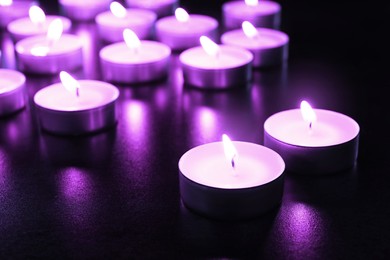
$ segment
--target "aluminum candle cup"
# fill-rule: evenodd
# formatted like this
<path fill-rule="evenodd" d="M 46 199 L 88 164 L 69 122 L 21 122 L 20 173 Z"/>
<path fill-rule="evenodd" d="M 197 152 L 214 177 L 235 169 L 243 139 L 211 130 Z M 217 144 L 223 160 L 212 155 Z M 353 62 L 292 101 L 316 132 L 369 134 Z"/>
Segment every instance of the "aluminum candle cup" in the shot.
<path fill-rule="evenodd" d="M 263 27 L 275 29 L 279 29 L 281 21 L 281 7 L 278 3 L 271 1 L 264 1 L 260 0 L 257 5 L 248 5 L 243 1 L 234 1 L 225 3 L 222 7 L 224 26 L 227 30 L 238 29 L 240 28 L 243 21 L 248 21 L 252 23 L 255 27 Z"/>
<path fill-rule="evenodd" d="M 183 72 L 183 75 L 185 83 L 195 87 L 209 89 L 225 89 L 239 86 L 243 86 L 252 78 L 252 65 L 253 55 L 248 51 L 239 47 L 224 45 L 219 45 L 219 54 L 215 56 L 208 55 L 201 46 L 189 49 L 181 53 L 179 57 Z"/>
<path fill-rule="evenodd" d="M 175 16 L 171 16 L 163 18 L 157 21 L 156 26 L 156 37 L 159 41 L 164 43 L 168 45 L 172 50 L 179 51 L 187 49 L 199 45 L 199 37 L 203 35 L 207 36 L 215 41 L 217 40 L 218 30 L 218 22 L 213 18 L 207 16 L 201 15 L 191 14 L 188 21 L 182 22 L 178 21 Z"/>
<path fill-rule="evenodd" d="M 57 18 L 61 19 L 63 26 L 63 31 L 68 33 L 71 27 L 71 22 L 68 18 L 59 16 L 54 16 L 50 15 L 45 17 L 47 18 L 43 24 L 34 24 L 29 17 L 20 18 L 10 23 L 7 27 L 7 29 L 11 35 L 13 40 L 16 42 L 31 36 L 42 35 L 46 35 L 50 23 Z"/>
<path fill-rule="evenodd" d="M 243 30 L 235 30 L 224 33 L 221 38 L 221 43 L 228 45 L 232 45 L 241 47 L 251 51 L 254 57 L 253 63 L 253 67 L 264 67 L 278 65 L 282 63 L 288 59 L 288 49 L 289 37 L 283 32 L 271 29 L 261 28 L 257 28 L 257 35 L 254 37 L 250 37 L 246 36 Z"/>
<path fill-rule="evenodd" d="M 274 150 L 282 156 L 286 163 L 286 169 L 293 172 L 311 175 L 332 173 L 348 169 L 354 165 L 358 154 L 359 126 L 354 120 L 347 116 L 339 113 L 327 110 L 314 109 L 318 119 L 313 124 L 311 129 L 308 123 L 303 120 L 299 109 L 293 109 L 274 114 L 265 121 L 264 126 L 264 145 Z"/>
<path fill-rule="evenodd" d="M 14 1 L 9 5 L 4 3 L 7 1 L 4 1 L 0 0 L 0 28 L 5 28 L 12 21 L 22 17 L 28 17 L 29 12 L 29 8 L 33 5 L 37 3 L 34 2 L 22 1 Z"/>
<path fill-rule="evenodd" d="M 62 83 L 54 84 L 40 90 L 34 95 L 34 102 L 36 107 L 41 128 L 52 133 L 64 135 L 78 135 L 95 132 L 115 125 L 116 121 L 116 112 L 115 105 L 116 101 L 119 96 L 119 90 L 114 86 L 104 82 L 92 80 L 79 80 L 80 88 L 80 95 L 77 96 L 65 89 Z"/>
<path fill-rule="evenodd" d="M 8 115 L 17 111 L 25 107 L 25 83 L 26 79 L 24 75 L 17 71 L 5 69 L 0 69 L 0 116 Z"/>
<path fill-rule="evenodd" d="M 228 220 L 237 220 L 254 218 L 278 206 L 282 200 L 284 179 L 283 176 L 285 166 L 282 158 L 275 152 L 263 146 L 251 143 L 243 142 L 232 142 L 240 155 L 234 169 L 225 157 L 224 150 L 222 142 L 215 142 L 196 147 L 188 151 L 180 158 L 179 165 L 180 172 L 179 176 L 180 186 L 180 192 L 183 203 L 190 209 L 202 215 L 213 218 Z"/>
<path fill-rule="evenodd" d="M 41 74 L 54 74 L 58 73 L 62 70 L 73 70 L 82 66 L 82 43 L 79 37 L 75 35 L 63 34 L 60 39 L 51 45 L 49 44 L 45 36 L 35 36 L 24 39 L 16 43 L 16 47 L 15 48 L 18 61 L 18 66 L 20 70 L 27 72 Z"/>
<path fill-rule="evenodd" d="M 156 13 L 158 17 L 169 16 L 167 15 L 172 15 L 178 4 L 178 0 L 126 0 L 126 3 L 128 7 L 133 8 L 138 8 L 150 10 Z"/>
<path fill-rule="evenodd" d="M 94 20 L 97 15 L 102 12 L 108 10 L 111 0 L 59 0 L 60 7 L 63 14 L 73 20 L 80 21 L 89 21 Z"/>
<path fill-rule="evenodd" d="M 103 80 L 121 83 L 141 83 L 153 81 L 161 79 L 167 76 L 168 70 L 168 65 L 171 52 L 170 48 L 164 44 L 153 41 L 141 41 L 141 45 L 135 50 L 129 49 L 125 42 L 112 44 L 103 48 L 99 54 L 101 62 Z"/>
<path fill-rule="evenodd" d="M 124 29 L 128 28 L 134 31 L 140 39 L 148 39 L 152 37 L 154 29 L 154 24 L 157 18 L 157 16 L 154 12 L 146 10 L 140 9 L 127 9 L 125 17 L 121 18 L 116 16 L 110 11 L 105 12 L 100 14 L 96 17 L 96 22 L 100 37 L 107 42 L 116 42 L 123 41 L 123 37 L 122 34 Z"/>

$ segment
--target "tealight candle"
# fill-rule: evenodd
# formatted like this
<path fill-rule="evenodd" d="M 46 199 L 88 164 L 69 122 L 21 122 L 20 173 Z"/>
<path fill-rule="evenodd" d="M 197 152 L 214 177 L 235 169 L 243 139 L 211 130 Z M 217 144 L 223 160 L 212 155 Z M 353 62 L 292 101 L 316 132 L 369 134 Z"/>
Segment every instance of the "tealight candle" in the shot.
<path fill-rule="evenodd" d="M 276 151 L 282 156 L 286 163 L 286 170 L 304 174 L 324 174 L 337 172 L 352 167 L 355 163 L 358 153 L 359 126 L 354 120 L 347 116 L 333 111 L 318 109 L 312 109 L 306 101 L 301 102 L 301 109 L 294 109 L 280 112 L 273 115 L 266 120 L 264 124 L 264 145 Z"/>
<path fill-rule="evenodd" d="M 99 34 L 101 38 L 107 42 L 118 42 L 124 40 L 122 35 L 124 29 L 128 28 L 134 31 L 140 39 L 146 39 L 151 38 L 154 31 L 154 24 L 157 18 L 157 16 L 154 12 L 146 10 L 140 9 L 125 9 L 122 5 L 117 2 L 112 2 L 110 6 L 110 11 L 105 12 L 100 14 L 96 17 L 96 22 Z"/>
<path fill-rule="evenodd" d="M 100 13 L 108 10 L 111 0 L 59 0 L 60 7 L 63 13 L 68 17 L 73 20 L 80 21 L 90 21 L 94 19 Z"/>
<path fill-rule="evenodd" d="M 232 142 L 225 134 L 222 142 L 210 143 L 196 147 L 188 151 L 180 158 L 179 165 L 180 173 L 179 178 L 181 199 L 188 208 L 208 217 L 233 220 L 254 218 L 274 208 L 280 204 L 283 195 L 284 173 L 285 165 L 283 160 L 277 153 L 266 147 L 252 143 L 244 142 Z"/>
<path fill-rule="evenodd" d="M 22 18 L 12 21 L 7 27 L 7 29 L 11 35 L 14 41 L 18 41 L 25 38 L 36 35 L 45 35 L 51 22 L 56 19 L 61 19 L 63 26 L 63 31 L 68 32 L 71 27 L 71 21 L 67 18 L 59 16 L 50 15 L 46 16 L 44 12 L 40 7 L 36 6 L 32 6 L 29 10 L 29 17 Z"/>
<path fill-rule="evenodd" d="M 190 48 L 199 45 L 199 37 L 204 35 L 215 41 L 217 40 L 218 28 L 218 21 L 208 16 L 192 14 L 190 16 L 183 8 L 177 8 L 175 12 L 175 16 L 164 17 L 157 21 L 156 26 L 156 38 L 161 42 L 165 43 L 173 50 L 178 50 L 178 51 Z"/>
<path fill-rule="evenodd" d="M 250 22 L 246 21 L 242 25 L 242 30 L 235 30 L 224 33 L 221 38 L 221 42 L 224 44 L 242 47 L 248 49 L 254 55 L 253 67 L 262 67 L 278 65 L 288 59 L 288 49 L 289 37 L 283 32 L 271 29 L 263 28 L 255 28 Z"/>
<path fill-rule="evenodd" d="M 140 41 L 136 34 L 131 29 L 125 29 L 123 32 L 123 37 L 125 42 L 115 43 L 105 47 L 101 50 L 99 54 L 101 62 L 102 72 L 103 78 L 106 80 L 121 83 L 140 83 L 158 80 L 167 76 L 169 59 L 171 52 L 170 48 L 166 45 L 155 41 Z"/>
<path fill-rule="evenodd" d="M 5 28 L 10 22 L 19 18 L 28 16 L 29 10 L 29 9 L 34 3 L 35 2 L 20 1 L 4 0 L 0 0 L 0 28 Z"/>
<path fill-rule="evenodd" d="M 251 72 L 253 56 L 250 52 L 240 47 L 224 45 L 218 45 L 205 36 L 200 37 L 201 46 L 191 48 L 181 53 L 179 57 L 182 66 L 184 81 L 189 85 L 201 88 L 210 88 L 221 89 L 245 85 L 251 78 L 252 74 Z"/>
<path fill-rule="evenodd" d="M 17 71 L 5 69 L 0 69 L 0 116 L 8 115 L 17 111 L 25 107 L 25 83 L 26 79 L 24 75 Z"/>
<path fill-rule="evenodd" d="M 240 28 L 243 21 L 248 21 L 252 23 L 255 27 L 264 27 L 268 28 L 279 29 L 281 21 L 281 7 L 278 3 L 271 1 L 246 0 L 244 1 L 233 1 L 225 3 L 222 7 L 224 26 L 227 30 L 236 29 Z"/>
<path fill-rule="evenodd" d="M 26 38 L 18 42 L 17 43 L 15 48 L 18 60 L 18 65 L 20 70 L 33 73 L 44 74 L 55 74 L 63 70 L 73 70 L 82 66 L 82 43 L 79 37 L 75 35 L 66 34 L 62 35 L 62 23 L 60 19 L 55 19 L 50 25 L 48 29 L 47 36 L 34 36 Z"/>
<path fill-rule="evenodd" d="M 77 135 L 96 132 L 112 126 L 116 124 L 116 101 L 119 96 L 119 90 L 114 86 L 108 83 L 94 80 L 76 80 L 66 72 L 60 72 L 61 83 L 57 83 L 44 88 L 38 91 L 34 97 L 34 102 L 37 109 L 39 121 L 42 129 L 52 133 L 66 135 Z"/>
<path fill-rule="evenodd" d="M 127 6 L 131 8 L 138 8 L 150 10 L 154 12 L 160 17 L 171 15 L 177 6 L 178 4 L 178 0 L 126 0 Z"/>

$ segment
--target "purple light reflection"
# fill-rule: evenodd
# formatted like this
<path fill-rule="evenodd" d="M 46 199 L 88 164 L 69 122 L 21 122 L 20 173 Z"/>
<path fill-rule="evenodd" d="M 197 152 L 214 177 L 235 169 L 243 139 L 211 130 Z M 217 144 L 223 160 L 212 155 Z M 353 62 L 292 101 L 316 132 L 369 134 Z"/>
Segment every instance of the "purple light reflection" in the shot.
<path fill-rule="evenodd" d="M 148 108 L 143 102 L 134 100 L 128 100 L 123 103 L 123 107 L 122 112 L 124 116 L 127 132 L 127 138 L 129 138 L 131 142 L 135 143 L 140 146 L 146 142 L 148 142 L 146 139 L 146 133 L 145 131 L 149 128 L 148 123 L 147 117 L 149 113 Z"/>
<path fill-rule="evenodd" d="M 206 143 L 214 141 L 217 139 L 217 135 L 219 136 L 217 127 L 218 117 L 216 113 L 213 109 L 205 107 L 198 107 L 194 112 L 193 122 L 192 125 L 195 129 L 195 130 L 198 134 L 197 135 L 198 138 L 200 143 Z"/>
<path fill-rule="evenodd" d="M 0 32 L 0 38 L 2 43 L 1 48 L 1 54 L 0 56 L 3 61 L 2 66 L 2 67 L 10 69 L 15 69 L 16 67 L 16 60 L 15 55 L 14 44 L 10 36 L 7 32 Z"/>

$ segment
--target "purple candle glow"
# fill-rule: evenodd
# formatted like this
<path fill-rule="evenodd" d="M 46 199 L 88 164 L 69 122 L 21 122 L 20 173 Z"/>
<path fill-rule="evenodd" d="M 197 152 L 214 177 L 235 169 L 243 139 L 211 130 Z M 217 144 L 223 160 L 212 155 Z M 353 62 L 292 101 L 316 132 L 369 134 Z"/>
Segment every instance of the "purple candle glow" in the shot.
<path fill-rule="evenodd" d="M 126 0 L 127 6 L 131 8 L 137 8 L 150 10 L 154 12 L 160 17 L 171 15 L 177 6 L 178 4 L 178 0 Z"/>
<path fill-rule="evenodd" d="M 15 112 L 25 107 L 25 83 L 26 79 L 24 75 L 20 72 L 6 69 L 0 69 L 0 116 L 7 115 Z"/>
<path fill-rule="evenodd" d="M 308 103 L 303 101 L 301 105 L 301 109 L 294 109 L 280 112 L 273 115 L 266 120 L 264 124 L 264 145 L 279 153 L 286 162 L 286 169 L 299 173 L 318 174 L 335 172 L 352 167 L 356 160 L 358 152 L 359 125 L 354 120 L 347 116 L 333 111 L 318 109 L 312 109 Z"/>
<path fill-rule="evenodd" d="M 62 20 L 60 19 L 56 19 L 51 22 L 46 36 L 34 36 L 26 38 L 18 42 L 17 43 L 15 48 L 18 59 L 18 65 L 20 70 L 33 73 L 44 74 L 54 74 L 58 73 L 62 70 L 73 70 L 80 67 L 82 64 L 82 42 L 78 36 L 67 34 L 62 34 L 63 29 Z"/>
<path fill-rule="evenodd" d="M 51 16 L 46 16 L 44 12 L 40 7 L 36 6 L 32 6 L 29 10 L 29 17 L 20 18 L 8 24 L 7 29 L 10 33 L 14 41 L 18 41 L 25 38 L 32 36 L 39 35 L 45 35 L 47 32 L 50 24 L 56 19 L 61 19 L 63 26 L 63 32 L 68 32 L 71 27 L 71 21 L 65 17 L 57 16 L 49 15 Z"/>
<path fill-rule="evenodd" d="M 112 44 L 103 48 L 99 54 L 101 62 L 103 77 L 105 80 L 109 81 L 125 83 L 140 83 L 158 80 L 167 76 L 169 59 L 170 57 L 171 51 L 169 47 L 162 43 L 151 41 L 140 41 L 136 34 L 131 29 L 127 29 L 123 31 L 124 42 Z"/>
<path fill-rule="evenodd" d="M 199 37 L 204 35 L 215 41 L 217 40 L 218 26 L 217 20 L 208 16 L 193 14 L 189 15 L 183 8 L 177 8 L 175 12 L 175 16 L 171 16 L 163 18 L 157 21 L 156 26 L 156 36 L 159 41 L 165 43 L 173 50 L 178 50 L 178 51 L 190 48 L 199 45 Z"/>
<path fill-rule="evenodd" d="M 124 29 L 128 28 L 134 31 L 140 39 L 146 39 L 151 38 L 153 32 L 154 26 L 157 16 L 154 12 L 146 10 L 140 9 L 125 9 L 122 5 L 117 2 L 112 2 L 110 6 L 110 11 L 104 12 L 98 15 L 95 20 L 97 25 L 100 37 L 104 40 L 111 43 L 118 42 L 123 40 L 122 34 Z"/>
<path fill-rule="evenodd" d="M 179 162 L 180 176 L 180 189 L 182 200 L 186 206 L 203 215 L 214 218 L 227 219 L 244 219 L 256 217 L 275 207 L 280 203 L 283 192 L 283 174 L 285 166 L 282 158 L 275 152 L 263 146 L 246 142 L 232 142 L 225 134 L 222 142 L 216 142 L 203 145 L 194 148 L 186 152 L 181 158 Z"/>
<path fill-rule="evenodd" d="M 222 7 L 224 24 L 225 28 L 229 30 L 236 29 L 240 28 L 243 21 L 247 21 L 251 22 L 254 26 L 259 27 L 264 27 L 268 28 L 279 29 L 281 21 L 281 6 L 277 3 L 272 1 L 254 0 L 247 0 L 243 1 L 234 1 L 225 3 Z"/>
<path fill-rule="evenodd" d="M 100 13 L 108 10 L 111 0 L 58 0 L 63 13 L 68 17 L 73 20 L 80 21 L 88 21 L 92 20 Z"/>
<path fill-rule="evenodd" d="M 53 84 L 38 91 L 34 97 L 34 102 L 38 110 L 38 114 L 41 126 L 43 129 L 53 133 L 71 135 L 76 135 L 94 132 L 110 127 L 116 123 L 116 118 L 115 105 L 116 101 L 119 96 L 119 90 L 114 86 L 104 82 L 92 80 L 76 80 L 65 72 L 60 72 L 61 83 Z"/>
<path fill-rule="evenodd" d="M 281 64 L 288 59 L 288 49 L 289 37 L 283 32 L 271 29 L 263 28 L 255 28 L 249 21 L 244 21 L 242 25 L 242 30 L 235 30 L 224 33 L 221 38 L 221 42 L 224 44 L 237 46 L 250 50 L 254 57 L 253 67 L 263 67 Z"/>
<path fill-rule="evenodd" d="M 201 36 L 200 41 L 202 46 L 194 47 L 183 52 L 180 56 L 180 60 L 183 70 L 184 81 L 188 84 L 196 87 L 205 88 L 217 88 L 221 89 L 226 88 L 245 85 L 251 78 L 251 72 L 253 56 L 250 52 L 240 47 L 224 45 L 218 45 L 205 36 Z"/>
<path fill-rule="evenodd" d="M 36 3 L 32 2 L 20 1 L 4 0 L 0 0 L 0 28 L 5 28 L 10 22 L 19 18 L 25 17 L 28 16 L 29 10 L 30 7 L 34 4 Z"/>

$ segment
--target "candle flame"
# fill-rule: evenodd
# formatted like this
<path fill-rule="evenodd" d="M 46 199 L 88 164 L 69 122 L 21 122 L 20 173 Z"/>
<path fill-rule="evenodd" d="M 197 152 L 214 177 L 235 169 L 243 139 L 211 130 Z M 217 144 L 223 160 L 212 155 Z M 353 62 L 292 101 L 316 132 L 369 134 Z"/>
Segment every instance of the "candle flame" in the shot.
<path fill-rule="evenodd" d="M 63 24 L 61 19 L 59 18 L 57 18 L 53 20 L 49 25 L 47 33 L 47 38 L 51 44 L 52 44 L 60 39 L 63 31 Z"/>
<path fill-rule="evenodd" d="M 248 6 L 257 6 L 258 4 L 258 0 L 245 0 L 245 4 Z"/>
<path fill-rule="evenodd" d="M 12 0 L 0 0 L 0 6 L 11 6 L 13 2 Z"/>
<path fill-rule="evenodd" d="M 123 37 L 126 44 L 128 48 L 134 51 L 135 51 L 140 47 L 141 43 L 137 35 L 133 31 L 129 29 L 125 29 L 123 32 Z"/>
<path fill-rule="evenodd" d="M 119 18 L 123 18 L 126 17 L 127 11 L 120 3 L 113 1 L 110 5 L 110 9 L 113 15 Z"/>
<path fill-rule="evenodd" d="M 183 23 L 188 22 L 189 18 L 189 14 L 187 13 L 185 9 L 181 8 L 177 8 L 175 11 L 175 16 L 178 21 Z"/>
<path fill-rule="evenodd" d="M 222 137 L 223 144 L 224 148 L 225 156 L 229 163 L 231 163 L 232 168 L 235 168 L 236 163 L 238 158 L 238 154 L 236 149 L 229 137 L 225 134 L 223 134 Z"/>
<path fill-rule="evenodd" d="M 242 28 L 244 33 L 248 38 L 253 39 L 257 37 L 258 37 L 259 34 L 257 30 L 250 22 L 246 21 L 245 20 L 242 24 Z"/>
<path fill-rule="evenodd" d="M 43 24 L 46 20 L 46 16 L 43 10 L 38 6 L 37 6 L 33 5 L 35 6 L 31 6 L 29 10 L 29 15 L 31 22 L 37 25 Z"/>
<path fill-rule="evenodd" d="M 75 79 L 68 73 L 64 71 L 61 71 L 59 76 L 62 84 L 65 88 L 67 90 L 71 93 L 75 93 L 76 96 L 79 96 L 79 92 L 80 86 L 79 82 Z"/>
<path fill-rule="evenodd" d="M 219 46 L 209 38 L 205 36 L 201 36 L 200 39 L 201 46 L 202 46 L 205 52 L 209 55 L 213 57 L 218 57 L 219 51 Z"/>
<path fill-rule="evenodd" d="M 316 115 L 314 111 L 310 105 L 307 101 L 302 101 L 300 107 L 302 116 L 305 122 L 309 123 L 310 130 L 312 128 L 312 124 L 316 121 Z"/>

